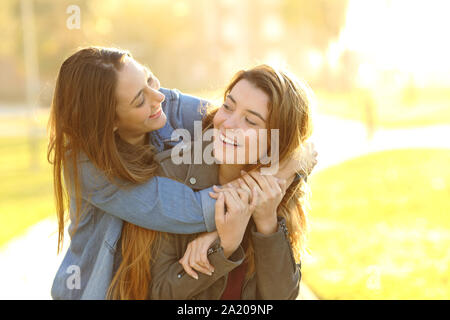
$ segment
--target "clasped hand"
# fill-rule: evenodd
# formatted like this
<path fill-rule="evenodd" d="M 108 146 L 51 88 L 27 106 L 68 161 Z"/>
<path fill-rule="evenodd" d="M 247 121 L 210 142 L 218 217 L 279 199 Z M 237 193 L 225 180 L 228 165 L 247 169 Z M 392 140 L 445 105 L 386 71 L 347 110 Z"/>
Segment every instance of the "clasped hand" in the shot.
<path fill-rule="evenodd" d="M 269 234 L 275 232 L 277 228 L 277 208 L 283 197 L 286 189 L 286 181 L 277 178 L 273 176 L 265 176 L 256 171 L 244 175 L 236 182 L 238 186 L 228 185 L 221 188 L 214 186 L 214 192 L 209 195 L 216 199 L 215 210 L 215 221 L 217 231 L 209 233 L 203 233 L 194 240 L 189 243 L 184 256 L 179 260 L 187 274 L 198 280 L 198 275 L 193 269 L 211 276 L 214 271 L 214 267 L 208 261 L 207 254 L 208 249 L 219 237 L 224 256 L 227 258 L 238 248 L 241 243 L 249 221 L 252 216 L 256 226 L 257 231 L 265 234 Z"/>
<path fill-rule="evenodd" d="M 207 253 L 210 246 L 219 238 L 224 254 L 228 258 L 239 246 L 242 240 L 250 218 L 252 217 L 258 232 L 265 234 L 274 233 L 277 229 L 277 209 L 286 191 L 287 187 L 293 180 L 296 172 L 309 175 L 317 163 L 318 154 L 312 143 L 305 143 L 295 155 L 280 163 L 280 169 L 277 176 L 263 175 L 255 170 L 248 173 L 242 172 L 242 177 L 229 183 L 222 188 L 214 187 L 214 192 L 209 195 L 217 200 L 215 207 L 215 219 L 217 231 L 209 233 L 202 233 L 194 240 L 189 243 L 183 258 L 179 260 L 187 274 L 198 280 L 198 275 L 193 269 L 211 276 L 215 268 L 208 262 Z"/>

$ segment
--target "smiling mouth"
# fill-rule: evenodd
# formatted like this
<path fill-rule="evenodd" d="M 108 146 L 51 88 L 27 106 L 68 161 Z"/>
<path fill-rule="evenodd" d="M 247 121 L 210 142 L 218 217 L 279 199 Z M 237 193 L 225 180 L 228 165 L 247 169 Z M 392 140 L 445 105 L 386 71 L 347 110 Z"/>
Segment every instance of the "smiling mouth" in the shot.
<path fill-rule="evenodd" d="M 159 117 L 161 115 L 162 111 L 162 110 L 160 107 L 157 112 L 154 114 L 148 117 L 151 119 L 154 119 Z"/>
<path fill-rule="evenodd" d="M 234 140 L 226 137 L 226 136 L 221 133 L 219 136 L 220 141 L 223 141 L 221 142 L 227 145 L 230 145 L 235 147 L 239 147 L 240 145 Z"/>

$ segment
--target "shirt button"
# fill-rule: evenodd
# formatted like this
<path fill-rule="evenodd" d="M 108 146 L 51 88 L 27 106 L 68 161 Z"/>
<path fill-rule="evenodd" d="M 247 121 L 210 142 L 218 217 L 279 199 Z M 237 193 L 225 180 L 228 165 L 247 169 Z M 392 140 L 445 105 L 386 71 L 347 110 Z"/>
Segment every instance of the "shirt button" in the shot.
<path fill-rule="evenodd" d="M 180 272 L 178 275 L 177 273 L 177 277 L 179 280 L 182 276 Z"/>
<path fill-rule="evenodd" d="M 196 182 L 196 179 L 193 177 L 191 177 L 189 181 L 193 186 Z"/>

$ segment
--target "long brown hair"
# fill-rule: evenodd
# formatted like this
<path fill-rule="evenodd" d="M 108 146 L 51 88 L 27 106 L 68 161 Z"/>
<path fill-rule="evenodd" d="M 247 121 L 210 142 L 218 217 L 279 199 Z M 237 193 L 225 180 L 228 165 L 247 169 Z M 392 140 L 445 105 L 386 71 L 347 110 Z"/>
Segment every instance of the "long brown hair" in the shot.
<path fill-rule="evenodd" d="M 268 95 L 270 103 L 269 108 L 269 115 L 267 127 L 280 129 L 279 140 L 279 157 L 280 161 L 294 155 L 311 134 L 311 117 L 309 88 L 290 77 L 285 73 L 265 65 L 261 65 L 247 71 L 241 71 L 236 74 L 225 91 L 224 99 L 240 79 L 246 79 L 262 90 Z M 123 258 L 118 270 L 109 289 L 109 297 L 115 299 L 147 299 L 151 278 L 151 259 L 150 252 L 155 243 L 155 238 L 149 235 L 149 231 L 143 228 L 131 224 L 125 223 L 123 228 L 121 242 Z M 289 239 L 292 246 L 296 262 L 300 261 L 301 255 L 304 251 L 307 225 L 306 220 L 305 184 L 300 180 L 288 187 L 284 197 L 278 208 L 278 215 L 285 218 L 287 227 L 289 231 Z M 248 266 L 247 278 L 254 273 L 254 260 L 253 247 L 250 240 L 246 255 Z M 210 127 L 217 108 L 211 106 L 203 122 L 204 128 Z"/>
<path fill-rule="evenodd" d="M 279 70 L 268 65 L 260 65 L 248 70 L 242 70 L 236 73 L 224 92 L 224 100 L 238 82 L 245 79 L 264 92 L 269 98 L 269 114 L 267 120 L 266 127 L 270 129 L 279 129 L 279 161 L 293 157 L 312 134 L 312 115 L 313 94 L 311 89 L 304 83 L 285 71 Z M 277 210 L 278 216 L 285 219 L 291 245 L 296 263 L 300 263 L 302 256 L 306 253 L 307 223 L 307 215 L 309 188 L 303 180 L 298 180 L 289 186 Z M 251 241 L 247 241 L 246 260 L 248 264 L 247 278 L 251 276 L 255 269 L 253 247 Z M 211 123 L 216 111 L 215 109 L 204 118 L 206 123 Z M 247 165 L 246 171 L 255 170 L 263 165 L 259 164 Z"/>
<path fill-rule="evenodd" d="M 116 119 L 116 108 L 117 104 L 116 89 L 118 74 L 124 64 L 125 59 L 132 58 L 129 52 L 113 48 L 89 47 L 79 50 L 64 61 L 59 71 L 56 83 L 48 126 L 49 138 L 47 157 L 53 168 L 55 201 L 59 228 L 58 233 L 58 252 L 62 249 L 66 211 L 70 206 L 69 199 L 74 197 L 76 206 L 75 219 L 75 227 L 83 213 L 78 161 L 80 156 L 86 155 L 94 166 L 104 173 L 111 183 L 115 183 L 123 187 L 126 184 L 136 184 L 144 182 L 153 177 L 158 165 L 153 161 L 154 149 L 148 146 L 134 146 L 124 141 L 114 130 L 114 123 Z M 150 230 L 141 229 L 136 243 L 145 241 L 147 247 L 157 237 L 158 233 Z M 150 281 L 149 276 L 132 275 L 131 278 L 137 281 Z M 125 233 L 126 237 L 132 233 L 133 226 L 126 223 Z M 148 250 L 142 250 L 141 259 L 150 261 L 150 253 L 143 257 Z M 135 238 L 131 234 L 130 239 Z"/>

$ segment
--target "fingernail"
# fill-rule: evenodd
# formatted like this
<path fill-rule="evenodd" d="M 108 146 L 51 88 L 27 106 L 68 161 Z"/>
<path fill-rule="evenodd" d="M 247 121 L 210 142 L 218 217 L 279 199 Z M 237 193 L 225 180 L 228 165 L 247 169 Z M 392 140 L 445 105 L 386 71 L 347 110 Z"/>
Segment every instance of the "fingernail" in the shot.
<path fill-rule="evenodd" d="M 196 275 L 194 275 L 194 277 L 197 281 L 198 280 L 198 276 Z"/>
<path fill-rule="evenodd" d="M 241 174 L 244 175 L 246 174 L 246 171 L 242 170 L 241 169 Z"/>
<path fill-rule="evenodd" d="M 212 273 L 210 272 L 207 274 L 210 276 L 212 276 Z"/>

